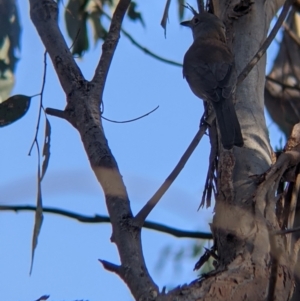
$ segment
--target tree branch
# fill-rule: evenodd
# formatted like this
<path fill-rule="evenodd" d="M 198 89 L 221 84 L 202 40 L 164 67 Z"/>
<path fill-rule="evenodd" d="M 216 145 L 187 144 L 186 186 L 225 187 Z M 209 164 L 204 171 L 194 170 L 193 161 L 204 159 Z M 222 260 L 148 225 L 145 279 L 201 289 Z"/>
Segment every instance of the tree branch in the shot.
<path fill-rule="evenodd" d="M 295 228 L 283 230 L 279 230 L 275 232 L 274 233 L 274 234 L 279 235 L 284 235 L 293 233 L 300 232 L 300 227 L 295 227 Z"/>
<path fill-rule="evenodd" d="M 283 6 L 286 1 L 287 0 L 267 0 L 266 2 L 265 0 L 265 5 L 266 9 L 265 9 L 267 13 L 267 19 L 270 20 L 275 16 L 279 9 Z"/>
<path fill-rule="evenodd" d="M 55 116 L 55 117 L 63 119 L 68 120 L 68 118 L 66 112 L 58 109 L 52 108 L 46 108 L 45 111 L 48 115 Z"/>
<path fill-rule="evenodd" d="M 51 59 L 64 92 L 68 95 L 75 87 L 77 83 L 84 80 L 84 78 L 69 49 L 58 26 L 58 7 L 56 2 L 52 0 L 47 0 L 43 1 L 37 0 L 29 0 L 30 4 L 30 13 L 31 19 L 36 28 L 41 39 Z M 44 8 L 47 7 L 47 10 Z"/>
<path fill-rule="evenodd" d="M 113 272 L 120 276 L 121 278 L 122 276 L 122 267 L 118 265 L 116 265 L 110 262 L 103 260 L 99 259 L 99 262 L 102 263 L 103 267 L 107 270 L 111 272 Z"/>
<path fill-rule="evenodd" d="M 123 35 L 129 39 L 131 43 L 146 54 L 160 61 L 174 66 L 181 67 L 183 66 L 183 64 L 175 61 L 164 58 L 156 54 L 145 47 L 143 46 L 134 39 L 127 31 L 122 28 L 121 27 L 121 31 Z M 104 16 L 111 21 L 112 19 L 109 14 L 108 14 L 103 10 L 101 5 L 97 2 L 99 8 Z"/>
<path fill-rule="evenodd" d="M 284 5 L 281 12 L 279 17 L 276 22 L 269 35 L 264 42 L 253 58 L 241 72 L 238 77 L 237 81 L 237 85 L 239 85 L 247 76 L 251 71 L 253 68 L 265 53 L 268 48 L 275 37 L 277 33 L 285 19 L 289 11 L 290 7 L 294 0 L 287 0 Z"/>
<path fill-rule="evenodd" d="M 100 94 L 99 105 L 102 101 L 103 93 L 106 80 L 107 76 L 113 57 L 115 51 L 120 37 L 120 32 L 123 19 L 131 1 L 132 0 L 120 0 L 113 15 L 113 16 L 108 34 L 102 46 L 102 54 L 94 75 L 92 81 L 95 85 L 95 91 Z"/>
<path fill-rule="evenodd" d="M 269 76 L 266 76 L 266 80 L 270 81 L 281 86 L 284 89 L 289 89 L 293 90 L 300 91 L 300 88 L 297 86 L 293 86 L 283 83 L 280 81 L 273 78 Z"/>
<path fill-rule="evenodd" d="M 182 230 L 167 226 L 162 224 L 149 221 L 145 221 L 143 227 L 147 229 L 153 230 L 171 235 L 180 238 L 210 239 L 212 239 L 212 234 L 203 232 Z M 73 212 L 61 209 L 48 207 L 44 207 L 43 210 L 44 213 L 49 213 L 71 218 L 83 223 L 110 223 L 111 221 L 109 216 L 99 215 L 87 216 Z M 26 205 L 23 206 L 19 205 L 0 205 L 0 211 L 13 211 L 17 212 L 22 211 L 36 211 L 36 206 Z"/>
<path fill-rule="evenodd" d="M 184 64 L 175 61 L 164 58 L 156 54 L 145 47 L 139 44 L 128 32 L 123 29 L 121 29 L 122 34 L 128 38 L 132 44 L 142 51 L 146 54 L 162 62 L 178 67 L 182 67 L 183 65 Z"/>
<path fill-rule="evenodd" d="M 294 33 L 286 22 L 283 22 L 282 26 L 283 26 L 286 31 L 291 39 L 300 47 L 300 39 L 297 34 Z"/>
<path fill-rule="evenodd" d="M 99 102 L 101 101 L 108 72 L 118 41 L 122 21 L 131 0 L 120 0 L 115 10 L 107 38 L 103 46 L 103 51 L 92 82 L 88 82 L 83 76 L 75 62 L 62 36 L 57 24 L 57 3 L 53 0 L 29 0 L 31 17 L 51 58 L 64 90 L 68 101 L 66 111 L 80 135 L 91 166 L 104 192 L 113 231 L 111 240 L 116 244 L 120 256 L 121 266 L 127 269 L 123 279 L 128 286 L 135 299 L 147 298 L 158 292 L 158 287 L 153 281 L 147 269 L 143 255 L 141 240 L 141 229 L 132 223 L 132 214 L 126 189 L 116 161 L 110 149 L 102 127 Z"/>
<path fill-rule="evenodd" d="M 164 194 L 169 188 L 182 170 L 190 157 L 199 143 L 205 133 L 208 126 L 211 123 L 215 116 L 213 114 L 209 116 L 207 121 L 201 125 L 198 131 L 192 141 L 183 155 L 173 170 L 164 182 L 155 193 L 151 198 L 138 213 L 135 217 L 134 221 L 138 226 L 142 227 L 147 217 L 159 201 Z"/>

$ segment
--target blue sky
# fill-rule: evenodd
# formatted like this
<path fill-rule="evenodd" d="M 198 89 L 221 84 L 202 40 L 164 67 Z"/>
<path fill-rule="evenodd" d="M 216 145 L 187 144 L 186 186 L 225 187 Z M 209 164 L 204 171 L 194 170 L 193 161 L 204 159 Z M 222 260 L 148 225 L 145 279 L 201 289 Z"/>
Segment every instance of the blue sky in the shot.
<path fill-rule="evenodd" d="M 121 37 L 108 77 L 104 95 L 105 108 L 104 117 L 116 120 L 126 120 L 142 115 L 159 105 L 159 109 L 142 120 L 127 124 L 115 124 L 103 121 L 105 132 L 124 179 L 130 197 L 132 209 L 135 214 L 162 183 L 176 164 L 197 131 L 202 111 L 202 103 L 194 96 L 183 78 L 181 68 L 164 64 L 146 55 L 131 44 L 125 37 Z M 1 246 L 0 251 L 0 300 L 12 301 L 17 300 L 32 301 L 45 294 L 49 294 L 52 300 L 132 300 L 129 290 L 117 276 L 104 270 L 98 262 L 98 258 L 119 263 L 118 255 L 114 244 L 110 243 L 111 228 L 109 224 L 88 225 L 58 216 L 46 214 L 36 250 L 33 272 L 29 277 L 31 244 L 34 216 L 32 212 L 1 212 L 0 227 Z M 61 208 L 88 215 L 107 214 L 102 191 L 91 170 L 78 133 L 65 121 L 50 116 L 52 131 L 50 164 L 42 185 L 44 206 Z M 31 156 L 27 155 L 34 136 L 38 112 L 38 98 L 33 98 L 29 112 L 22 119 L 0 131 L 1 151 L 0 204 L 16 205 L 35 204 L 37 155 L 35 148 Z M 209 140 L 205 136 L 181 174 L 151 214 L 149 220 L 188 230 L 210 231 L 208 224 L 212 216 L 212 209 L 197 211 L 205 180 L 209 150 Z M 171 5 L 167 36 L 165 40 L 160 22 L 164 7 L 164 0 L 138 1 L 146 23 L 146 28 L 125 19 L 124 26 L 141 44 L 161 56 L 181 62 L 184 54 L 193 38 L 186 28 L 180 28 L 175 1 Z M 22 48 L 16 74 L 16 83 L 13 94 L 32 95 L 40 92 L 42 81 L 44 48 L 29 18 L 29 1 L 18 1 L 22 25 Z M 143 229 L 143 248 L 149 270 L 160 287 L 182 284 L 193 280 L 197 275 L 192 271 L 196 259 L 186 258 L 180 269 L 176 268 L 171 257 L 167 260 L 165 268 L 159 272 L 156 268 L 160 253 L 167 246 L 171 246 L 174 253 L 184 246 L 188 251 L 194 240 L 176 239 L 168 235 Z M 49 58 L 47 77 L 43 106 L 64 109 L 65 98 Z M 92 77 L 101 52 L 101 46 L 98 42 L 78 63 L 87 79 Z M 282 135 L 267 116 L 267 121 L 273 146 L 277 145 Z M 272 61 L 277 47 L 271 46 L 268 63 Z M 42 123 L 39 139 L 42 145 L 44 131 Z M 65 34 L 64 21 L 59 22 Z"/>

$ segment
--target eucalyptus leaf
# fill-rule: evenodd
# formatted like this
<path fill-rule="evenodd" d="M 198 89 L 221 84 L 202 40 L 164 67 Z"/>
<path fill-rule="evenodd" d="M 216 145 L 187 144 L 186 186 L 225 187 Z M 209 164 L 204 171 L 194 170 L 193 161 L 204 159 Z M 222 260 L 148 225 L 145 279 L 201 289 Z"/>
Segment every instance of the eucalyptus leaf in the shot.
<path fill-rule="evenodd" d="M 69 36 L 72 40 L 73 44 L 72 45 L 72 54 L 78 55 L 81 57 L 86 50 L 88 50 L 89 46 L 87 28 L 87 20 L 88 14 L 85 9 L 88 2 L 87 0 L 69 0 L 65 12 L 65 18 L 67 31 Z"/>
<path fill-rule="evenodd" d="M 38 165 L 38 169 L 37 178 L 38 184 L 37 199 L 35 215 L 35 220 L 32 241 L 31 259 L 30 274 L 31 274 L 33 266 L 35 250 L 37 246 L 38 242 L 38 237 L 42 226 L 43 220 L 43 212 L 42 199 L 41 184 L 40 165 L 39 163 Z"/>
<path fill-rule="evenodd" d="M 163 16 L 161 21 L 161 25 L 163 28 L 164 30 L 164 34 L 166 38 L 167 21 L 168 21 L 169 6 L 170 7 L 171 0 L 166 0 L 165 8 L 164 11 Z"/>
<path fill-rule="evenodd" d="M 140 21 L 143 27 L 145 27 L 145 25 L 144 21 L 142 17 L 142 14 L 138 11 L 136 10 L 137 4 L 133 1 L 132 1 L 129 6 L 127 13 L 128 16 L 131 20 L 136 21 Z"/>
<path fill-rule="evenodd" d="M 48 164 L 49 164 L 50 154 L 50 150 L 51 126 L 49 121 L 46 117 L 45 137 L 43 149 L 43 154 L 44 160 L 42 166 L 42 171 L 41 180 L 42 180 L 47 170 Z"/>
<path fill-rule="evenodd" d="M 107 36 L 107 31 L 103 26 L 101 22 L 100 15 L 98 12 L 91 12 L 89 16 L 89 20 L 91 21 L 91 25 L 92 25 L 94 41 L 95 43 L 100 39 L 105 40 L 105 39 Z"/>
<path fill-rule="evenodd" d="M 185 3 L 185 0 L 178 0 L 178 8 L 179 20 L 181 21 L 183 20 L 185 7 L 184 8 Z"/>
<path fill-rule="evenodd" d="M 31 100 L 31 97 L 23 95 L 15 95 L 4 101 L 5 102 L 0 103 L 0 127 L 3 127 L 8 125 L 16 121 L 22 117 L 26 114 L 29 108 Z"/>

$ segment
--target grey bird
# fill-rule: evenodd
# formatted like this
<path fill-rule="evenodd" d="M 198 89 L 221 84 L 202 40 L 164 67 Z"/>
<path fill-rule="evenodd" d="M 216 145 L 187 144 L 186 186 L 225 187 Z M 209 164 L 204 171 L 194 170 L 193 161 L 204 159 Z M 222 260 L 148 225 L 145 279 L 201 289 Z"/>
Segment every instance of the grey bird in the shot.
<path fill-rule="evenodd" d="M 234 58 L 232 53 L 226 42 L 225 25 L 218 17 L 212 14 L 205 12 L 199 14 L 193 11 L 194 15 L 192 20 L 183 22 L 180 24 L 192 28 L 194 42 L 184 56 L 183 69 L 183 75 L 186 79 L 193 93 L 198 97 L 211 103 L 214 109 L 221 137 L 222 146 L 226 149 L 231 149 L 234 145 L 240 147 L 244 144 L 240 126 L 234 106 L 233 101 L 233 95 L 236 85 L 237 77 L 234 62 Z"/>

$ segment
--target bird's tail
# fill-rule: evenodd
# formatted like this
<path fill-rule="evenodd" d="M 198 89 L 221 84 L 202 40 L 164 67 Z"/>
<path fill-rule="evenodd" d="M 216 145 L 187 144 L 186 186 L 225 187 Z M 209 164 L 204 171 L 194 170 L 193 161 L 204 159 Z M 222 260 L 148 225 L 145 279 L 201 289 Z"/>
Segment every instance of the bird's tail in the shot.
<path fill-rule="evenodd" d="M 243 146 L 244 143 L 239 122 L 237 116 L 231 97 L 227 98 L 222 98 L 217 102 L 211 101 L 214 108 L 221 136 L 221 140 L 222 144 L 225 149 L 231 149 L 234 145 L 239 147 Z"/>

